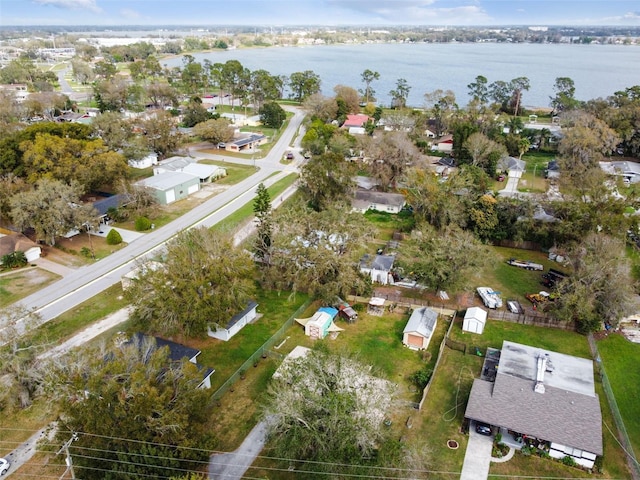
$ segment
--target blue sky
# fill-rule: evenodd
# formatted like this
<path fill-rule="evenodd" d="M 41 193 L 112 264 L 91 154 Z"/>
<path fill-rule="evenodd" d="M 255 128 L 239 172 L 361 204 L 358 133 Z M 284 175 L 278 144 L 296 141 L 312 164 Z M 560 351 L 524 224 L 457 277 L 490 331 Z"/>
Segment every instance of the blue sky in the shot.
<path fill-rule="evenodd" d="M 640 3 L 636 0 L 0 0 L 0 25 L 240 25 L 439 25 L 446 26 L 463 25 L 627 25 L 640 26 Z"/>

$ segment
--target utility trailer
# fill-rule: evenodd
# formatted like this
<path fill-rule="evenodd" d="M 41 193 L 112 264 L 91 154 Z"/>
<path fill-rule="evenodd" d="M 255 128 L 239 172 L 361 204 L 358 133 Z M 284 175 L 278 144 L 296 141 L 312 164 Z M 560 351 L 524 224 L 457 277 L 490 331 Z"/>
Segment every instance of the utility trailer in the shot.
<path fill-rule="evenodd" d="M 512 258 L 507 261 L 508 265 L 515 266 L 521 268 L 528 269 L 526 270 L 543 271 L 544 269 L 544 265 L 528 261 L 519 260 Z"/>

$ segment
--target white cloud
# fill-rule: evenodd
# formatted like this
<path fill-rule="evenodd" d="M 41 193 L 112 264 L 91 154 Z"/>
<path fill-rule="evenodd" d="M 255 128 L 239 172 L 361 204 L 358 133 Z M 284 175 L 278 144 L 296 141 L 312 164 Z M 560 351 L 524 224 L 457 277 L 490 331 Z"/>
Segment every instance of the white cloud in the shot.
<path fill-rule="evenodd" d="M 98 7 L 95 0 L 35 0 L 35 2 L 44 5 L 49 5 L 60 8 L 71 9 L 82 9 L 91 11 L 97 13 L 101 13 L 102 9 Z"/>
<path fill-rule="evenodd" d="M 391 2 L 387 0 L 327 0 L 331 6 L 357 12 L 362 22 L 377 22 L 391 24 L 416 24 L 423 23 L 435 25 L 473 25 L 491 23 L 492 19 L 478 4 L 455 7 L 442 8 L 433 6 L 437 0 L 402 0 Z"/>
<path fill-rule="evenodd" d="M 127 8 L 125 8 L 120 10 L 120 15 L 125 18 L 130 20 L 141 19 L 142 15 L 138 12 L 134 10 Z"/>

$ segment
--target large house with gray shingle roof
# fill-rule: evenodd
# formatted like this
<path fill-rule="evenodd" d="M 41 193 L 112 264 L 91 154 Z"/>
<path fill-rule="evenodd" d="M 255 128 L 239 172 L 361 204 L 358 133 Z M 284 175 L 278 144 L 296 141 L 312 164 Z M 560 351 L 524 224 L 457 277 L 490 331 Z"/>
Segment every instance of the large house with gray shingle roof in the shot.
<path fill-rule="evenodd" d="M 580 358 L 504 340 L 496 371 L 494 381 L 482 378 L 474 380 L 465 414 L 466 418 L 499 427 L 504 439 L 507 435 L 547 448 L 551 457 L 561 459 L 568 455 L 578 464 L 591 469 L 598 455 L 603 455 L 602 422 L 599 398 L 595 391 L 592 360 Z"/>

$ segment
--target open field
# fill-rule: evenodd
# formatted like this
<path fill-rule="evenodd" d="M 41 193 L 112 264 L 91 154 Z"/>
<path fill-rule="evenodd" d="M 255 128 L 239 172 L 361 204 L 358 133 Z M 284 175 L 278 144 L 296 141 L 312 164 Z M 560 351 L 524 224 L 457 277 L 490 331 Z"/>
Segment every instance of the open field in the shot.
<path fill-rule="evenodd" d="M 5 307 L 21 299 L 34 293 L 59 279 L 58 275 L 36 267 L 26 267 L 13 271 L 8 271 L 0 270 L 0 308 Z"/>

